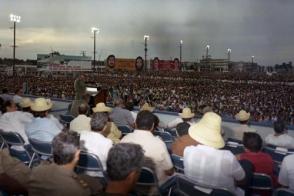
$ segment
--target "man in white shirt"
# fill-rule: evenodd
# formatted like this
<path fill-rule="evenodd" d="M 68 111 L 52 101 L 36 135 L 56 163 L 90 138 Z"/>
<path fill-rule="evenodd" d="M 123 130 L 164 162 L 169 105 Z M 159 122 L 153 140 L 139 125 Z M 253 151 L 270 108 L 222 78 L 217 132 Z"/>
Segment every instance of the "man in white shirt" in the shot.
<path fill-rule="evenodd" d="M 28 138 L 25 132 L 25 126 L 26 124 L 31 122 L 33 118 L 32 114 L 27 112 L 17 111 L 17 108 L 15 103 L 11 100 L 6 102 L 5 101 L 3 111 L 2 109 L 3 114 L 0 118 L 0 129 L 1 129 L 6 132 L 15 132 L 19 133 L 24 140 L 26 145 L 27 143 L 28 145 Z"/>
<path fill-rule="evenodd" d="M 244 133 L 245 132 L 256 132 L 256 130 L 252 128 L 248 125 L 250 117 L 250 113 L 245 111 L 246 110 L 241 110 L 240 112 L 235 115 L 236 120 L 238 120 L 240 124 L 240 125 L 234 128 L 232 134 L 231 138 L 237 139 L 241 141 L 242 141 Z"/>
<path fill-rule="evenodd" d="M 154 130 L 154 124 L 155 118 L 153 114 L 149 111 L 142 111 L 138 113 L 136 121 L 136 128 L 133 133 L 128 134 L 120 141 L 123 143 L 133 143 L 141 145 L 145 152 L 145 156 L 150 158 L 154 161 L 156 169 L 157 176 L 160 183 L 164 182 L 168 176 L 173 175 L 173 165 L 170 158 L 167 148 L 164 142 L 160 138 L 153 135 L 152 133 Z"/>
<path fill-rule="evenodd" d="M 189 129 L 189 134 L 194 140 L 198 142 L 198 146 L 189 146 L 185 148 L 184 153 L 184 172 L 186 176 L 200 183 L 226 188 L 232 192 L 238 195 L 244 195 L 244 191 L 236 187 L 234 183 L 245 180 L 245 173 L 243 169 L 239 163 L 234 155 L 229 151 L 219 149 L 224 147 L 224 141 L 221 135 L 221 117 L 215 113 L 211 112 L 207 112 L 199 122 L 193 125 Z"/>
<path fill-rule="evenodd" d="M 31 109 L 34 116 L 33 120 L 30 123 L 26 124 L 26 135 L 30 138 L 45 142 L 51 142 L 55 136 L 61 132 L 61 128 L 59 127 L 55 121 L 48 117 L 49 111 L 52 107 L 53 105 L 51 101 L 51 100 L 43 98 L 39 98 L 35 99 L 31 106 Z"/>
<path fill-rule="evenodd" d="M 286 126 L 285 125 L 283 121 L 277 121 L 275 122 L 274 123 L 274 129 L 275 133 L 271 134 L 268 135 L 265 139 L 265 143 L 268 144 L 272 145 L 289 149 L 294 149 L 294 138 L 287 134 Z"/>
<path fill-rule="evenodd" d="M 108 154 L 108 152 L 114 143 L 109 139 L 104 137 L 101 133 L 106 127 L 106 125 L 108 121 L 108 116 L 106 113 L 102 113 L 98 112 L 100 113 L 94 113 L 90 122 L 91 127 L 92 131 L 82 131 L 80 135 L 81 145 L 81 149 L 84 149 L 90 153 L 92 153 L 98 156 L 103 166 L 103 169 L 106 170 L 106 162 Z"/>
<path fill-rule="evenodd" d="M 278 181 L 281 185 L 286 186 L 293 190 L 294 190 L 294 166 L 293 168 L 294 162 L 294 155 L 289 155 L 284 158 L 282 163 L 281 166 L 280 172 L 279 174 Z"/>
<path fill-rule="evenodd" d="M 87 116 L 88 110 L 88 106 L 86 104 L 82 103 L 79 107 L 78 109 L 79 115 L 70 122 L 70 130 L 75 131 L 79 133 L 82 131 L 90 131 L 91 129 L 90 123 L 91 119 L 91 118 Z"/>
<path fill-rule="evenodd" d="M 196 114 L 192 113 L 190 108 L 184 108 L 182 111 L 182 113 L 179 113 L 180 119 L 179 117 L 175 119 L 167 124 L 167 128 L 174 129 L 172 128 L 176 128 L 176 127 L 179 123 L 186 122 L 190 124 L 191 125 L 195 123 L 195 121 L 193 119 L 195 115 Z"/>

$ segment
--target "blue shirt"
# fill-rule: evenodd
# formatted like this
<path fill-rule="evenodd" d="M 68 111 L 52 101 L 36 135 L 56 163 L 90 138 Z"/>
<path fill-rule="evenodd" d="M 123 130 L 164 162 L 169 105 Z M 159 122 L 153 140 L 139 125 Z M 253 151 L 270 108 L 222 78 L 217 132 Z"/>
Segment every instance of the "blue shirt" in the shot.
<path fill-rule="evenodd" d="M 28 138 L 32 138 L 37 140 L 47 142 L 51 142 L 55 136 L 61 132 L 61 131 L 54 122 L 50 119 L 45 117 L 46 118 L 42 118 L 38 117 L 39 118 L 34 118 L 30 124 L 29 122 L 26 126 L 26 133 L 28 137 Z"/>

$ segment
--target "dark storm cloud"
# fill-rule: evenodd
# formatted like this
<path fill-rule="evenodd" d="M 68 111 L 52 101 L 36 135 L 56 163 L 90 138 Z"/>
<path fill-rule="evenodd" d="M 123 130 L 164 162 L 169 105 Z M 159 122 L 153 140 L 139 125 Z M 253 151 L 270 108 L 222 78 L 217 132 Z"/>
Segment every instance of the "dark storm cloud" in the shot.
<path fill-rule="evenodd" d="M 294 32 L 294 25 L 292 21 L 294 17 L 294 1 L 290 0 L 168 0 L 84 0 L 28 0 L 24 1 L 18 0 L 0 0 L 0 42 L 3 46 L 0 50 L 0 56 L 11 56 L 12 31 L 8 28 L 11 26 L 8 16 L 11 12 L 22 16 L 22 23 L 18 24 L 17 35 L 19 45 L 17 56 L 24 58 L 35 58 L 37 52 L 50 52 L 51 48 L 66 53 L 78 54 L 82 50 L 86 50 L 88 54 L 92 53 L 92 40 L 90 30 L 90 26 L 97 26 L 102 29 L 97 40 L 98 54 L 103 60 L 108 54 L 113 53 L 120 57 L 135 57 L 139 55 L 144 56 L 143 39 L 144 34 L 150 34 L 149 49 L 149 58 L 157 56 L 163 59 L 179 56 L 179 40 L 184 40 L 183 51 L 184 60 L 195 60 L 201 58 L 205 51 L 205 44 L 211 44 L 210 54 L 219 59 L 226 57 L 226 48 L 232 48 L 232 60 L 250 60 L 250 56 L 254 55 L 259 63 L 266 65 L 293 60 L 294 42 L 293 36 Z"/>

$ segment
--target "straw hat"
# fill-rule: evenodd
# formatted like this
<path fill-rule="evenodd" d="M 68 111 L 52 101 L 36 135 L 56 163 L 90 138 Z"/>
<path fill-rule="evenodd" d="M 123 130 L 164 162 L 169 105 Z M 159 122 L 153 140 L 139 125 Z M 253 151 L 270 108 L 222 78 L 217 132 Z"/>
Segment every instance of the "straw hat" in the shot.
<path fill-rule="evenodd" d="M 94 113 L 99 112 L 110 112 L 113 110 L 109 107 L 105 106 L 106 105 L 102 102 L 101 102 L 97 104 L 96 105 L 93 109 L 92 107 L 92 110 Z"/>
<path fill-rule="evenodd" d="M 245 121 L 249 120 L 250 116 L 250 115 L 249 111 L 248 114 L 245 110 L 241 110 L 240 112 L 235 115 L 235 118 L 240 121 Z"/>
<path fill-rule="evenodd" d="M 191 109 L 187 107 L 188 108 L 184 108 L 182 111 L 182 113 L 179 113 L 179 116 L 184 119 L 187 119 L 192 118 L 196 115 L 195 114 L 191 112 Z"/>
<path fill-rule="evenodd" d="M 31 99 L 29 98 L 22 98 L 19 104 L 20 107 L 23 108 L 31 107 L 32 103 Z"/>
<path fill-rule="evenodd" d="M 205 113 L 201 120 L 197 123 L 191 126 L 188 131 L 189 134 L 193 139 L 202 144 L 205 145 L 216 148 L 220 148 L 224 147 L 224 141 L 221 135 L 221 117 L 217 114 L 213 112 L 209 112 Z"/>
<path fill-rule="evenodd" d="M 145 103 L 140 109 L 140 111 L 148 111 L 153 112 L 155 108 L 150 106 L 148 103 Z"/>
<path fill-rule="evenodd" d="M 37 98 L 32 102 L 31 109 L 33 111 L 39 112 L 46 111 L 52 108 L 53 104 L 50 99 L 41 98 Z"/>

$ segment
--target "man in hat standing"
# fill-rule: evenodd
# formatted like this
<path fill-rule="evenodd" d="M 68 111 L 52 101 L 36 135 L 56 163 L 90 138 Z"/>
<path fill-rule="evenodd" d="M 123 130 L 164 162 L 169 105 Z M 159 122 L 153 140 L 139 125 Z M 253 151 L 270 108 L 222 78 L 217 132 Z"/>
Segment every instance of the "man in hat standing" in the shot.
<path fill-rule="evenodd" d="M 41 141 L 47 142 L 51 142 L 55 135 L 56 136 L 59 132 L 60 134 L 61 130 L 58 126 L 55 121 L 48 117 L 49 111 L 52 107 L 53 105 L 51 101 L 51 100 L 43 98 L 38 98 L 36 99 L 35 99 L 31 106 L 32 114 L 33 112 L 34 117 L 32 121 L 26 125 L 26 133 L 28 137 L 28 138 L 32 138 Z"/>
<path fill-rule="evenodd" d="M 246 132 L 256 132 L 256 130 L 252 128 L 247 124 L 249 124 L 250 114 L 251 113 L 244 111 L 246 110 L 241 110 L 240 112 L 235 115 L 236 120 L 238 120 L 240 124 L 240 125 L 234 128 L 232 133 L 231 137 L 240 140 L 241 142 L 243 138 L 243 134 Z"/>
<path fill-rule="evenodd" d="M 224 150 L 220 150 L 225 144 L 221 134 L 221 117 L 213 112 L 207 112 L 202 118 L 199 122 L 193 125 L 189 129 L 189 134 L 194 140 L 198 142 L 198 146 L 189 146 L 185 148 L 184 153 L 184 172 L 186 176 L 200 183 L 212 185 L 217 187 L 221 187 L 226 188 L 237 195 L 244 195 L 244 191 L 236 187 L 234 183 L 242 181 L 245 179 L 245 173 L 243 169 L 239 163 L 236 158 L 230 151 Z"/>

